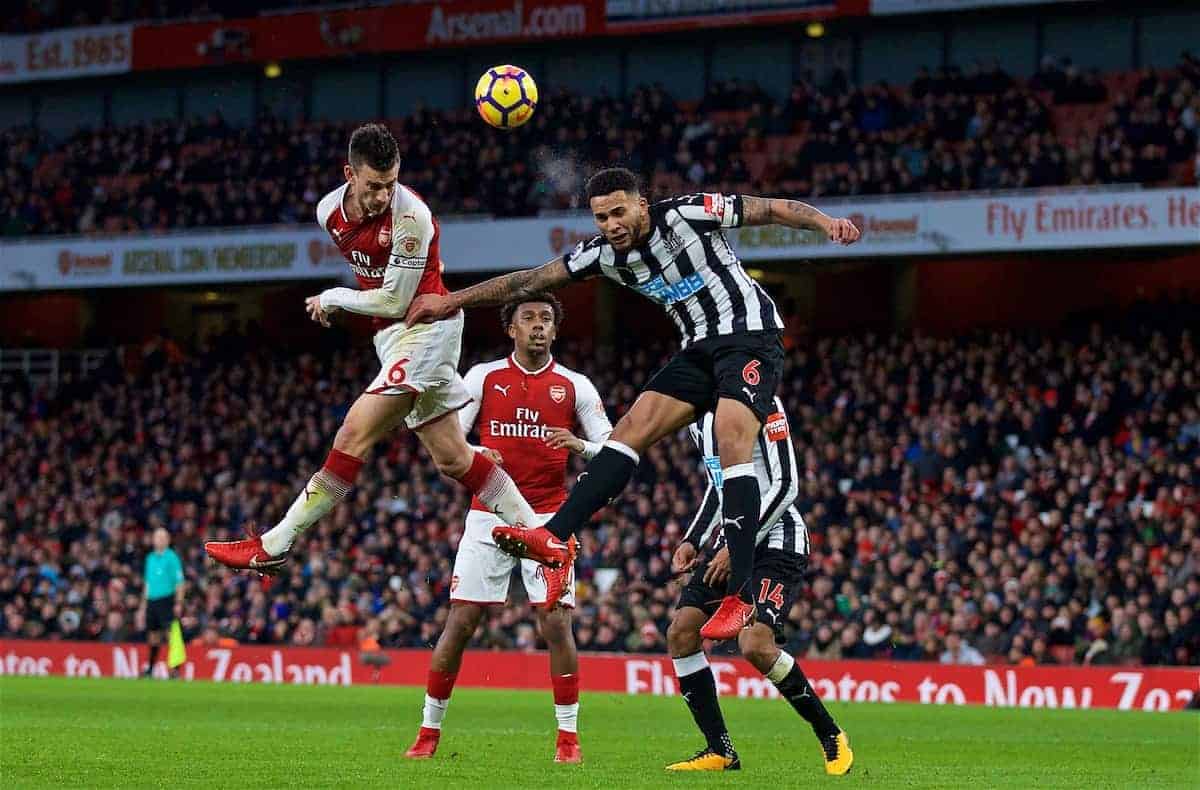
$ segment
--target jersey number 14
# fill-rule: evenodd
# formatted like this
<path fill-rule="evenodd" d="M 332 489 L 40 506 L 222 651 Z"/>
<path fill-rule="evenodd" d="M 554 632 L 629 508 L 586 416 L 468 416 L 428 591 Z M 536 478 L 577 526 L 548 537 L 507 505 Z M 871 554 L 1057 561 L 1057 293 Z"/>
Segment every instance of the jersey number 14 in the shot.
<path fill-rule="evenodd" d="M 761 586 L 758 598 L 758 603 L 770 603 L 774 605 L 776 609 L 782 609 L 784 605 L 783 591 L 783 587 L 782 583 L 774 583 L 772 587 L 772 580 L 768 578 L 763 578 L 761 582 Z"/>

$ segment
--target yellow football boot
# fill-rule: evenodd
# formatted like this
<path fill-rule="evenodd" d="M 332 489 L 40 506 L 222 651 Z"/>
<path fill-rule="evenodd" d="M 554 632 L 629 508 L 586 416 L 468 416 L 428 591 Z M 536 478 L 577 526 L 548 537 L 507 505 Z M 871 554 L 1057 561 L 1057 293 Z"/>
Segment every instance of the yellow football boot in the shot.
<path fill-rule="evenodd" d="M 672 771 L 718 771 L 741 770 L 740 760 L 735 752 L 732 756 L 722 755 L 708 748 L 699 752 L 690 759 L 668 765 L 665 770 Z"/>
<path fill-rule="evenodd" d="M 823 749 L 825 762 L 825 770 L 828 775 L 839 776 L 845 775 L 850 771 L 853 764 L 854 756 L 849 744 L 848 738 L 844 731 L 840 731 L 835 735 L 821 738 L 821 744 Z"/>

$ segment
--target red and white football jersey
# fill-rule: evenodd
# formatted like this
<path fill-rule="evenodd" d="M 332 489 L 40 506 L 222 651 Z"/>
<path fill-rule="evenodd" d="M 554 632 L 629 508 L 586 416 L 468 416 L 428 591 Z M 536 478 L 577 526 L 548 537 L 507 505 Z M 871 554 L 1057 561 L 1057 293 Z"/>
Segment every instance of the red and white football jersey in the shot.
<path fill-rule="evenodd" d="M 502 359 L 473 366 L 463 378 L 474 401 L 458 412 L 465 434 L 477 427 L 481 445 L 498 451 L 503 457 L 503 466 L 536 513 L 554 513 L 566 499 L 565 478 L 569 450 L 549 448 L 543 441 L 548 428 L 565 428 L 593 445 L 593 452 L 610 436 L 612 428 L 597 390 L 588 378 L 551 360 L 539 371 L 526 371 L 511 355 Z M 478 500 L 473 500 L 471 509 L 488 511 Z"/>
<path fill-rule="evenodd" d="M 347 217 L 343 204 L 350 184 L 346 183 L 326 195 L 317 205 L 317 219 L 346 258 L 362 290 L 388 288 L 394 290 L 406 305 L 417 295 L 429 293 L 446 294 L 447 290 L 442 281 L 442 265 L 439 252 L 439 225 L 428 206 L 416 192 L 402 184 L 397 184 L 393 195 L 391 211 L 352 222 Z M 376 330 L 395 323 L 398 319 L 375 316 L 372 323 Z"/>

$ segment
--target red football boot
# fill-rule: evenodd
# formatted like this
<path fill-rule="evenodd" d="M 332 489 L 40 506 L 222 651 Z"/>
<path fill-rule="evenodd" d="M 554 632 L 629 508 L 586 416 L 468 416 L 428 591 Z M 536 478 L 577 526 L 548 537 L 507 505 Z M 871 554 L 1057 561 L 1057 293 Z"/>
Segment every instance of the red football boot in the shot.
<path fill-rule="evenodd" d="M 577 553 L 578 544 L 574 535 L 567 540 L 568 558 L 562 566 L 555 568 L 543 565 L 542 570 L 547 590 L 547 596 L 543 608 L 549 610 L 553 608 L 565 594 L 573 578 L 573 566 Z"/>
<path fill-rule="evenodd" d="M 405 754 L 405 758 L 416 759 L 425 759 L 432 758 L 435 754 L 438 746 L 441 730 L 422 726 L 419 730 L 417 739 Z"/>
<path fill-rule="evenodd" d="M 701 628 L 700 634 L 704 639 L 723 640 L 735 638 L 742 628 L 746 627 L 753 623 L 755 614 L 755 609 L 753 605 L 744 601 L 738 595 L 727 595 L 722 600 L 718 609 Z"/>
<path fill-rule="evenodd" d="M 515 557 L 532 559 L 551 568 L 560 568 L 565 565 L 569 566 L 573 560 L 573 554 L 570 544 L 561 540 L 544 527 L 498 526 L 492 529 L 492 538 L 501 550 Z"/>
<path fill-rule="evenodd" d="M 577 733 L 559 730 L 557 736 L 556 751 L 554 759 L 554 763 L 582 764 L 582 756 Z"/>
<path fill-rule="evenodd" d="M 230 568 L 251 570 L 267 576 L 277 574 L 287 559 L 285 555 L 277 557 L 270 554 L 263 548 L 261 537 L 257 535 L 252 525 L 247 524 L 246 529 L 248 538 L 237 541 L 209 541 L 204 544 L 204 549 L 209 556 L 218 562 Z"/>

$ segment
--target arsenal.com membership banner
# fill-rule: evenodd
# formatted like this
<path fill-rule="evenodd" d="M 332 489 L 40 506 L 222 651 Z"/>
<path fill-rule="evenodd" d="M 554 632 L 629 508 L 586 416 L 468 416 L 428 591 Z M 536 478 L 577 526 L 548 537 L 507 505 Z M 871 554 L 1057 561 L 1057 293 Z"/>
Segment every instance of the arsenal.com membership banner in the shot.
<path fill-rule="evenodd" d="M 837 701 L 1044 708 L 1111 708 L 1125 710 L 1163 711 L 1183 709 L 1200 689 L 1200 667 L 1174 668 L 1129 666 L 1075 667 L 948 666 L 939 664 L 877 661 L 803 661 L 803 666 L 815 690 L 823 699 Z M 333 648 L 211 647 L 191 645 L 180 675 L 185 680 L 331 685 L 377 684 L 424 686 L 431 652 L 424 650 L 392 650 L 371 654 Z M 0 675 L 136 678 L 146 659 L 145 645 L 80 642 L 0 640 Z M 662 695 L 678 694 L 670 658 L 656 655 L 580 655 L 581 687 L 583 691 Z M 458 678 L 459 687 L 548 689 L 549 665 L 546 653 L 468 651 Z M 775 687 L 744 660 L 713 658 L 711 664 L 720 695 L 748 698 L 778 698 Z M 166 674 L 161 663 L 155 673 Z"/>

